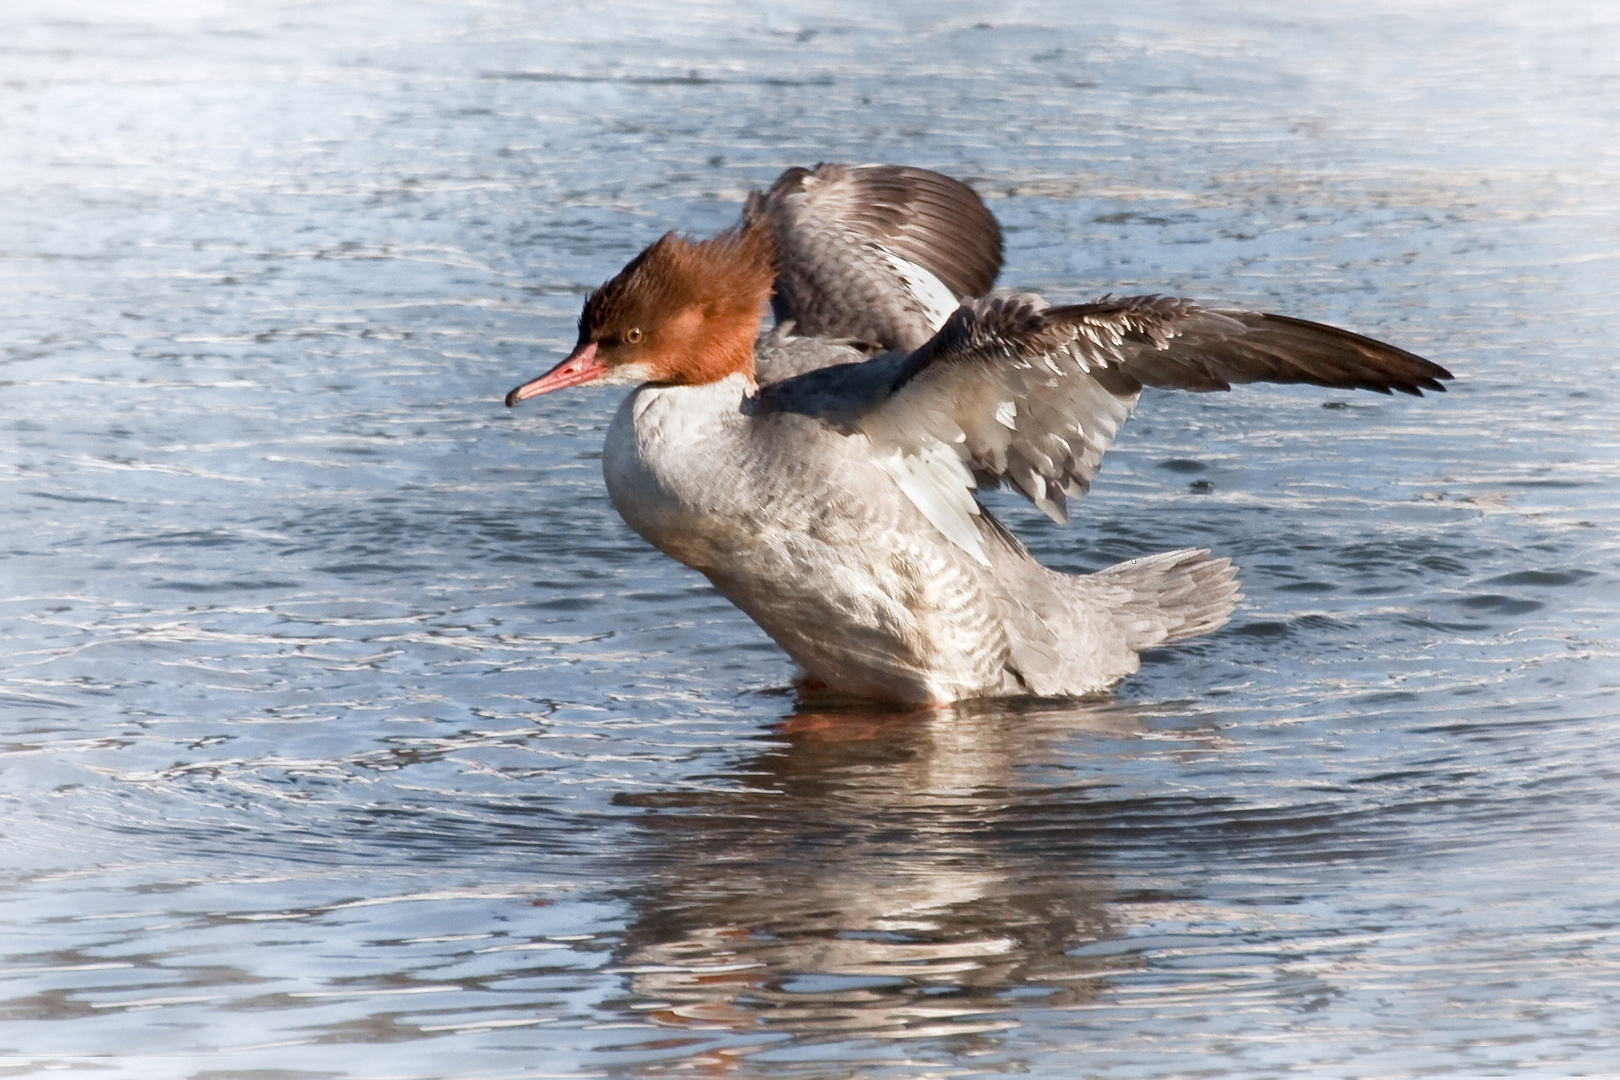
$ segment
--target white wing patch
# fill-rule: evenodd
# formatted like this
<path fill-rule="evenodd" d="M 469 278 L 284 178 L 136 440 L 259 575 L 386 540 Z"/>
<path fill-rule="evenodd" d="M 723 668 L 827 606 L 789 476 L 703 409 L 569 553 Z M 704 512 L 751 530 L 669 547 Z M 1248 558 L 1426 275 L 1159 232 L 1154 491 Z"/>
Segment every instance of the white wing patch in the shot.
<path fill-rule="evenodd" d="M 983 565 L 990 565 L 984 553 L 975 520 L 981 510 L 972 493 L 975 485 L 973 476 L 956 449 L 936 439 L 929 438 L 914 452 L 895 451 L 878 456 L 877 461 L 896 481 L 906 496 L 943 535 Z"/>
<path fill-rule="evenodd" d="M 880 246 L 878 251 L 900 279 L 914 300 L 920 304 L 934 331 L 938 330 L 949 316 L 961 305 L 953 292 L 936 276 L 926 269 Z"/>

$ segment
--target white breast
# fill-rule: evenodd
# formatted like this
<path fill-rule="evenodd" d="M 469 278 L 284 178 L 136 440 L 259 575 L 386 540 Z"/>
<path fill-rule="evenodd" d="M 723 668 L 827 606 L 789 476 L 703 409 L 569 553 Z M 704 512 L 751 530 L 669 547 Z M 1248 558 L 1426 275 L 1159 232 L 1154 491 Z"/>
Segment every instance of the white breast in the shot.
<path fill-rule="evenodd" d="M 604 443 L 603 470 L 611 500 L 628 524 L 657 547 L 695 569 L 708 570 L 734 545 L 738 511 L 747 505 L 739 502 L 741 430 L 745 425 L 739 409 L 749 386 L 742 375 L 734 375 L 718 382 L 699 386 L 641 386 L 626 397 L 610 426 Z"/>
<path fill-rule="evenodd" d="M 807 417 L 777 414 L 763 423 L 743 412 L 746 383 L 738 376 L 706 387 L 640 387 L 624 402 L 610 427 L 604 449 L 604 473 L 613 502 L 628 523 L 657 548 L 704 574 L 810 673 L 845 692 L 902 700 L 949 700 L 999 682 L 1007 647 L 997 604 L 986 594 L 983 568 L 930 524 L 882 467 L 864 436 L 840 434 Z"/>

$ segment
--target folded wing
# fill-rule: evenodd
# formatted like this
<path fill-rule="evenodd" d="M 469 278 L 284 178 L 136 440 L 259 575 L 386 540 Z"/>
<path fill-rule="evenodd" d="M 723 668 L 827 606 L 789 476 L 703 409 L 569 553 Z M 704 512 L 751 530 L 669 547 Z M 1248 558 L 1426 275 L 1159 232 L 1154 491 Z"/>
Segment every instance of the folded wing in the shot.
<path fill-rule="evenodd" d="M 1068 498 L 1083 496 L 1144 386 L 1208 391 L 1229 389 L 1232 384 L 1263 381 L 1419 394 L 1425 389 L 1443 391 L 1450 372 L 1412 353 L 1330 326 L 1263 313 L 1205 309 L 1190 300 L 1152 296 L 1100 300 L 1089 304 L 1052 307 L 1032 294 L 1005 294 L 964 304 L 929 341 L 899 365 L 888 393 L 854 419 L 911 500 L 952 540 L 982 561 L 972 489 L 977 484 L 1008 482 L 1054 520 L 1065 521 Z"/>
<path fill-rule="evenodd" d="M 867 341 L 887 349 L 914 350 L 931 338 L 962 300 L 989 292 L 1001 267 L 1002 237 L 996 221 L 973 190 L 958 181 L 927 170 L 896 166 L 823 164 L 813 170 L 791 168 L 766 192 L 753 192 L 744 210 L 744 222 L 751 226 L 764 220 L 772 232 L 778 259 L 776 291 L 772 301 L 778 323 L 794 322 L 797 334 Z"/>

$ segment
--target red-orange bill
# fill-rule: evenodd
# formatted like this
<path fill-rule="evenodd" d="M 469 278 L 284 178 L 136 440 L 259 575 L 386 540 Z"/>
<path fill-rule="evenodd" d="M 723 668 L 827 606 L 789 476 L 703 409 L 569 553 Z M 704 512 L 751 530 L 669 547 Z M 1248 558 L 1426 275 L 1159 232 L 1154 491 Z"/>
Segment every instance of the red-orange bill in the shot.
<path fill-rule="evenodd" d="M 543 375 L 515 388 L 506 395 L 505 402 L 508 408 L 520 401 L 556 390 L 593 381 L 608 373 L 608 367 L 596 358 L 597 345 L 593 342 L 577 347 L 567 358 Z"/>

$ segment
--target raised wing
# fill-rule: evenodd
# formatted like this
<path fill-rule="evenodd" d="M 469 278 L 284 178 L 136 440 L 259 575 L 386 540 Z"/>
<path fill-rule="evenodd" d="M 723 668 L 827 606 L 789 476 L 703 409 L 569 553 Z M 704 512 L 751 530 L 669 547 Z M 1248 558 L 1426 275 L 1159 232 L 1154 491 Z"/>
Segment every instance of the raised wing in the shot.
<path fill-rule="evenodd" d="M 1075 326 L 1077 347 L 1145 386 L 1201 391 L 1228 390 L 1232 384 L 1259 382 L 1302 383 L 1341 389 L 1362 389 L 1388 394 L 1394 390 L 1420 397 L 1423 390 L 1445 392 L 1442 381 L 1453 378 L 1446 369 L 1406 350 L 1328 325 L 1280 315 L 1237 310 L 1206 309 L 1189 300 L 1170 297 L 1142 296 L 1100 300 L 1094 303 L 1046 309 L 1047 324 Z"/>
<path fill-rule="evenodd" d="M 952 540 L 981 560 L 973 484 L 1005 480 L 1056 521 L 1065 521 L 1067 497 L 1082 497 L 1144 385 L 1204 391 L 1229 389 L 1232 384 L 1265 381 L 1420 394 L 1423 389 L 1443 391 L 1450 372 L 1412 353 L 1329 326 L 1263 313 L 1204 309 L 1190 300 L 1144 295 L 1055 308 L 1032 294 L 1006 294 L 965 304 L 925 346 L 912 353 L 897 369 L 890 393 L 852 421 L 871 440 L 882 461 L 916 505 Z"/>
<path fill-rule="evenodd" d="M 914 350 L 929 340 L 962 300 L 984 295 L 993 285 L 1001 266 L 1002 238 L 998 224 L 975 192 L 960 182 L 931 171 L 899 166 L 822 164 L 815 169 L 789 168 L 767 192 L 752 192 L 744 211 L 744 223 L 768 222 L 776 245 L 778 264 L 773 309 L 780 324 L 792 319 L 802 335 L 866 340 L 887 349 Z"/>

